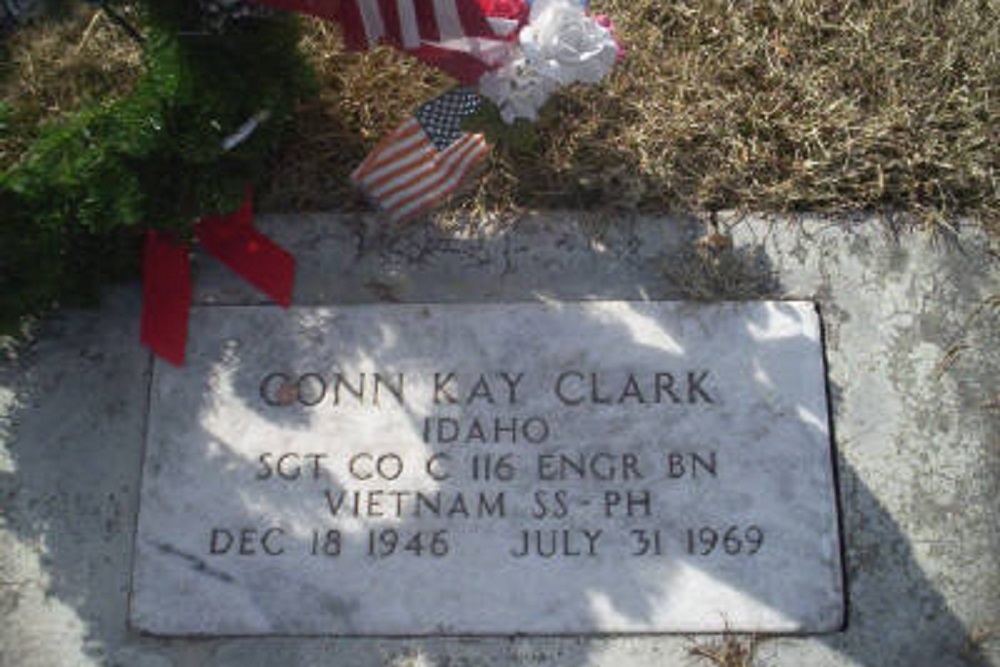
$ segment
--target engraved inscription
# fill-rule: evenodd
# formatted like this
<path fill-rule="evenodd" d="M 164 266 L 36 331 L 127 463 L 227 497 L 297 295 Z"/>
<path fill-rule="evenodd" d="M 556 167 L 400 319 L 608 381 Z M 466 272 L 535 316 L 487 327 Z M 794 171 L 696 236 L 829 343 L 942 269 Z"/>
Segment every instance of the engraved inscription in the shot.
<path fill-rule="evenodd" d="M 348 451 L 265 451 L 256 455 L 258 466 L 251 482 L 305 486 L 330 521 L 384 519 L 445 522 L 430 530 L 372 529 L 359 541 L 346 541 L 338 528 L 311 527 L 308 554 L 338 557 L 353 549 L 374 560 L 403 555 L 447 558 L 454 537 L 438 526 L 459 522 L 503 524 L 500 550 L 511 559 L 593 558 L 605 552 L 619 558 L 661 556 L 673 552 L 704 556 L 717 552 L 755 557 L 763 548 L 763 532 L 756 517 L 737 517 L 753 523 L 747 529 L 682 526 L 673 533 L 661 527 L 633 528 L 631 519 L 653 520 L 666 509 L 657 492 L 682 482 L 712 484 L 726 468 L 718 450 L 673 451 L 668 444 L 631 450 L 626 444 L 584 452 L 570 446 L 546 447 L 549 442 L 562 440 L 546 416 L 499 414 L 513 405 L 546 405 L 569 410 L 588 403 L 614 408 L 628 404 L 672 407 L 700 404 L 711 406 L 725 397 L 725 386 L 710 369 L 619 373 L 608 370 L 570 370 L 548 377 L 524 371 L 502 370 L 476 373 L 434 370 L 419 375 L 388 369 L 367 373 L 264 371 L 259 382 L 259 398 L 266 408 L 326 409 L 331 420 L 348 400 L 354 409 L 372 409 L 372 420 L 389 407 L 412 410 L 420 429 L 424 450 L 367 451 L 363 444 Z M 208 536 L 207 557 L 273 557 L 287 554 L 280 527 L 242 528 L 213 527 Z M 447 416 L 440 411 L 479 404 L 485 407 L 473 417 Z M 423 483 L 445 483 L 448 489 L 426 489 Z M 576 527 L 578 521 L 594 522 L 591 526 Z"/>

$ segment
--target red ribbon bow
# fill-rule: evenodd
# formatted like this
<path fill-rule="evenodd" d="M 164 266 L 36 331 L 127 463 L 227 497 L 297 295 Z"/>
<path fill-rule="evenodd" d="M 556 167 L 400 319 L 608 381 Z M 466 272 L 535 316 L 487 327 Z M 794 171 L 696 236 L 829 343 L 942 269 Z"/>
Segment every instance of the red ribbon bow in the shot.
<path fill-rule="evenodd" d="M 184 363 L 192 292 L 189 247 L 169 233 L 149 229 L 146 235 L 143 272 L 143 307 L 141 323 L 141 341 L 158 356 L 178 366 Z M 294 284 L 295 260 L 293 256 L 253 227 L 252 192 L 249 188 L 244 202 L 236 212 L 228 215 L 203 217 L 195 223 L 195 235 L 206 251 L 283 307 L 290 306 Z"/>

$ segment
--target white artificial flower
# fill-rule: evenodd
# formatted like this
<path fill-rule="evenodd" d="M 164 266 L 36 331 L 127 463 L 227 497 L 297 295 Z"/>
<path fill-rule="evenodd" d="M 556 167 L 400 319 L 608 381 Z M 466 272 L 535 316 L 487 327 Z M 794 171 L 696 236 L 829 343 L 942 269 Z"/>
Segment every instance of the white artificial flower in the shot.
<path fill-rule="evenodd" d="M 521 47 L 531 67 L 542 75 L 565 85 L 575 82 L 596 83 L 610 71 L 616 60 L 618 48 L 611 32 L 585 13 L 581 6 L 574 0 L 536 0 L 531 9 L 529 24 L 523 28 L 519 36 Z"/>
<path fill-rule="evenodd" d="M 616 61 L 618 48 L 611 31 L 586 14 L 576 0 L 535 0 L 531 10 L 530 21 L 520 32 L 517 43 L 512 44 L 504 62 L 500 67 L 485 74 L 479 81 L 479 92 L 499 106 L 503 120 L 509 124 L 517 118 L 537 120 L 539 110 L 558 87 L 576 82 L 596 83 L 608 73 Z"/>
<path fill-rule="evenodd" d="M 548 78 L 542 76 L 521 56 L 488 73 L 480 79 L 479 86 L 480 93 L 497 104 L 504 121 L 510 125 L 517 118 L 524 118 L 537 121 L 538 112 L 556 88 L 555 82 Z"/>

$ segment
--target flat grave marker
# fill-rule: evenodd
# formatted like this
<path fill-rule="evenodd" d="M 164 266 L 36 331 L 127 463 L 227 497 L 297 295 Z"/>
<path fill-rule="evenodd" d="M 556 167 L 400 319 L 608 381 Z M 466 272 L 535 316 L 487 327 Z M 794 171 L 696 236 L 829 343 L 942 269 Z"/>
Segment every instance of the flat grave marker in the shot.
<path fill-rule="evenodd" d="M 803 302 L 702 303 L 598 301 L 573 303 L 381 305 L 320 308 L 200 307 L 193 311 L 187 364 L 179 369 L 157 361 L 153 377 L 131 601 L 131 622 L 142 630 L 163 635 L 302 634 L 360 635 L 629 633 L 706 631 L 819 632 L 839 629 L 845 611 L 820 322 L 814 304 Z"/>

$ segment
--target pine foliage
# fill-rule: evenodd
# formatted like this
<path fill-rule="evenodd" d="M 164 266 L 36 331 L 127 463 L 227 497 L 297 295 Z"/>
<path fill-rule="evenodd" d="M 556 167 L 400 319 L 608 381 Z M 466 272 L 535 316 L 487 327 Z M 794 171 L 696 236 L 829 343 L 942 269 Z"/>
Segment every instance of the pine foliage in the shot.
<path fill-rule="evenodd" d="M 251 13 L 230 18 L 197 0 L 142 0 L 141 9 L 145 73 L 131 94 L 119 100 L 97 103 L 43 129 L 33 147 L 0 177 L 0 333 L 12 331 L 24 315 L 38 313 L 57 303 L 78 303 L 93 297 L 98 287 L 107 280 L 136 273 L 142 235 L 149 228 L 174 230 L 180 235 L 189 236 L 193 219 L 235 209 L 248 184 L 261 176 L 298 102 L 315 89 L 309 68 L 298 49 L 298 23 L 289 15 Z M 239 144 L 227 151 L 223 141 L 253 118 L 267 118 Z"/>

